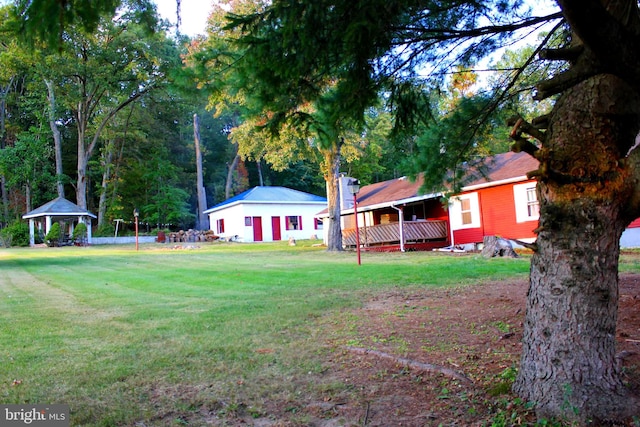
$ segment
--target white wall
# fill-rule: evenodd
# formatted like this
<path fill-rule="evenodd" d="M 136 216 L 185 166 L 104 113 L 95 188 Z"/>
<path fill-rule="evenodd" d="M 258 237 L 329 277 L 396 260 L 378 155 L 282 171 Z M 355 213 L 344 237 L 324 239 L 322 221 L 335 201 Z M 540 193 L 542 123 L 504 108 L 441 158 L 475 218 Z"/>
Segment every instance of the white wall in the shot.
<path fill-rule="evenodd" d="M 223 218 L 225 223 L 225 232 L 219 235 L 224 238 L 230 238 L 237 235 L 237 240 L 244 242 L 253 242 L 253 225 L 245 226 L 245 217 L 260 217 L 262 222 L 262 241 L 267 242 L 273 241 L 272 217 L 279 217 L 280 223 L 281 240 L 288 240 L 291 236 L 295 239 L 308 239 L 314 236 L 322 236 L 322 230 L 315 229 L 314 215 L 327 206 L 323 203 L 311 204 L 293 204 L 257 203 L 241 203 L 209 214 L 211 229 L 216 232 L 217 220 Z M 302 216 L 302 230 L 286 230 L 286 216 Z"/>
<path fill-rule="evenodd" d="M 621 248 L 636 248 L 640 247 L 640 228 L 627 228 L 622 234 L 620 241 Z"/>

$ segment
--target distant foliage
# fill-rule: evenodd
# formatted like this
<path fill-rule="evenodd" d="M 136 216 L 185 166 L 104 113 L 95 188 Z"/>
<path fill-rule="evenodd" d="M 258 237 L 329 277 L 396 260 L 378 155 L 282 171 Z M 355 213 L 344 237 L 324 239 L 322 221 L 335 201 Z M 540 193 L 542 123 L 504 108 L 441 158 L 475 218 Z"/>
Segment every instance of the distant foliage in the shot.
<path fill-rule="evenodd" d="M 29 229 L 28 225 L 22 222 L 17 221 L 5 228 L 0 231 L 0 245 L 4 247 L 19 246 L 29 246 Z"/>

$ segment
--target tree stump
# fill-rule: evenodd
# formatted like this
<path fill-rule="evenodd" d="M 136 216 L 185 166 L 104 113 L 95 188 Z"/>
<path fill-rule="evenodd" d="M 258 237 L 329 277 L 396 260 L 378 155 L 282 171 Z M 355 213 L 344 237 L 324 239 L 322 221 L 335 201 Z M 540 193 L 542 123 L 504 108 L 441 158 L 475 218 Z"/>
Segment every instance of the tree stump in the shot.
<path fill-rule="evenodd" d="M 483 257 L 487 258 L 498 257 L 496 256 L 503 257 L 507 256 L 517 258 L 518 256 L 514 250 L 512 245 L 510 241 L 496 236 L 485 236 L 483 240 L 483 244 L 484 246 L 481 253 Z"/>

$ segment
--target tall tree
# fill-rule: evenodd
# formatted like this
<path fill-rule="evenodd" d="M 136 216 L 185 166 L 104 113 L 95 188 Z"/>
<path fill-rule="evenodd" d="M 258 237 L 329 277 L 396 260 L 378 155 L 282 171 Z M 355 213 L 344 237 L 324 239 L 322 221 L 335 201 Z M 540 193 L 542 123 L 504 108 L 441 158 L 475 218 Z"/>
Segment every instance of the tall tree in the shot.
<path fill-rule="evenodd" d="M 101 141 L 101 133 L 114 117 L 128 105 L 138 100 L 150 90 L 163 82 L 166 77 L 168 60 L 165 53 L 171 44 L 162 31 L 153 33 L 149 28 L 136 22 L 139 12 L 136 7 L 145 7 L 146 2 L 141 2 L 132 8 L 124 6 L 116 19 L 103 19 L 92 34 L 77 27 L 66 27 L 64 44 L 48 58 L 48 87 L 57 86 L 57 101 L 72 113 L 77 137 L 76 203 L 83 208 L 87 207 L 88 182 L 87 167 Z M 55 124 L 53 117 L 49 122 Z M 175 52 L 174 61 L 178 58 Z"/>
<path fill-rule="evenodd" d="M 196 171 L 196 176 L 197 212 L 197 220 L 196 229 L 208 229 L 208 223 L 206 214 L 203 213 L 207 209 L 206 194 L 204 186 L 203 171 L 203 166 L 201 148 L 201 142 L 199 118 L 197 114 L 194 114 L 193 118 L 194 136 Z"/>
<path fill-rule="evenodd" d="M 538 415 L 583 423 L 590 421 L 598 424 L 639 414 L 638 399 L 623 385 L 615 358 L 615 334 L 618 288 L 617 265 L 620 236 L 626 225 L 640 215 L 640 169 L 636 139 L 640 126 L 639 59 L 640 16 L 636 0 L 557 0 L 561 11 L 543 16 L 530 16 L 519 1 L 439 2 L 368 0 L 357 1 L 307 0 L 275 0 L 264 12 L 231 17 L 231 26 L 244 32 L 239 42 L 244 54 L 236 66 L 243 68 L 245 89 L 273 112 L 273 120 L 285 120 L 303 102 L 319 102 L 328 96 L 326 81 L 332 81 L 330 114 L 341 115 L 357 122 L 382 92 L 395 116 L 395 131 L 410 136 L 411 130 L 428 122 L 431 89 L 446 83 L 447 72 L 459 65 L 467 66 L 512 40 L 522 29 L 531 32 L 546 22 L 557 25 L 533 54 L 544 52 L 546 59 L 565 62 L 554 77 L 537 85 L 537 99 L 560 95 L 550 116 L 531 125 L 520 119 L 511 133 L 516 141 L 514 149 L 528 152 L 540 161 L 540 169 L 530 174 L 537 177 L 541 216 L 531 270 L 523 353 L 515 391 L 535 405 Z M 444 156 L 446 162 L 436 161 L 442 168 L 459 166 L 472 153 L 479 124 L 505 99 L 523 72 L 517 72 L 494 97 L 478 97 L 465 105 L 467 125 L 467 132 L 453 141 L 442 137 L 441 147 L 421 162 L 429 164 Z M 548 41 L 555 34 L 563 34 L 566 46 L 551 50 Z"/>
<path fill-rule="evenodd" d="M 56 106 L 55 89 L 52 81 L 45 78 L 44 81 L 47 88 L 47 97 L 49 104 L 49 114 L 48 121 L 53 136 L 54 144 L 56 178 L 57 183 L 56 186 L 58 197 L 65 197 L 63 179 L 62 142 L 62 137 L 56 119 Z"/>

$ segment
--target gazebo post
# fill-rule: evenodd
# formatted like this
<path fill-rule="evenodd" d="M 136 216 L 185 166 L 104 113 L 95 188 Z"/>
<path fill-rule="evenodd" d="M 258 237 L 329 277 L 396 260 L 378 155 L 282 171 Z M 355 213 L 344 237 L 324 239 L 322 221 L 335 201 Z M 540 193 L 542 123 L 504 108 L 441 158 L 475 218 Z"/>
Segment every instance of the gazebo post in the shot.
<path fill-rule="evenodd" d="M 31 247 L 35 246 L 35 235 L 34 224 L 34 220 L 35 219 L 31 218 L 29 220 L 29 243 Z"/>

